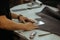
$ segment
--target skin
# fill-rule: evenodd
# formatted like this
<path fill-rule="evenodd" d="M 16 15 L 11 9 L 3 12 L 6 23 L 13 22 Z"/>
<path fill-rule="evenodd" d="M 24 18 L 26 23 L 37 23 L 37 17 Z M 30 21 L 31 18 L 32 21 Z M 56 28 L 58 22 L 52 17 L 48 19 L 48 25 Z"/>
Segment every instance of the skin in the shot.
<path fill-rule="evenodd" d="M 19 17 L 19 21 L 23 21 L 25 23 L 17 23 L 9 19 L 4 15 L 0 16 L 0 27 L 1 29 L 12 30 L 32 30 L 39 27 L 36 26 L 36 24 L 31 23 L 35 21 L 31 21 L 33 20 L 27 18 L 23 16 L 21 16 Z M 13 13 L 11 15 L 12 19 L 17 19 L 19 15 L 17 15 Z M 28 20 L 28 22 L 25 22 L 25 20 Z"/>

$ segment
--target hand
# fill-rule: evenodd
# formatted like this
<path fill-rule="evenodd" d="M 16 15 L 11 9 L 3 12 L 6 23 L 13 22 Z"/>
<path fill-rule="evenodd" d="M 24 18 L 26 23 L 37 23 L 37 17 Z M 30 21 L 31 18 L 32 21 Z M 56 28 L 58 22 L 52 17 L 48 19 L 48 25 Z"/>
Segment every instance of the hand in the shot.
<path fill-rule="evenodd" d="M 26 18 L 28 17 L 20 16 L 19 21 L 24 22 L 22 23 L 30 22 L 34 23 L 35 22 L 31 19 Z"/>
<path fill-rule="evenodd" d="M 37 25 L 30 22 L 26 23 L 24 25 L 24 30 L 28 30 L 26 31 L 31 30 L 38 28 L 38 26 Z"/>

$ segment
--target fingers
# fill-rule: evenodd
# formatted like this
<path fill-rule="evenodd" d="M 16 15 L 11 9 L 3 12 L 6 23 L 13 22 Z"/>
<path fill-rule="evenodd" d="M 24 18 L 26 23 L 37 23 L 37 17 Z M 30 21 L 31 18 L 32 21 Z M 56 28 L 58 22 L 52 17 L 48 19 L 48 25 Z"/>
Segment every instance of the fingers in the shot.
<path fill-rule="evenodd" d="M 37 29 L 39 28 L 38 25 L 34 24 L 36 23 L 30 23 L 32 24 L 32 28 Z"/>
<path fill-rule="evenodd" d="M 36 23 L 35 22 L 35 21 L 26 17 L 25 16 L 25 21 L 28 22 Z"/>
<path fill-rule="evenodd" d="M 36 29 L 38 29 L 38 27 L 34 27 L 30 29 L 27 30 L 31 30 L 29 31 Z"/>
<path fill-rule="evenodd" d="M 27 31 L 37 29 L 39 27 L 37 25 L 30 22 L 29 21 L 26 25 L 26 30 L 29 30 Z"/>
<path fill-rule="evenodd" d="M 35 23 L 35 21 L 31 19 L 28 19 L 29 22 Z"/>
<path fill-rule="evenodd" d="M 21 17 L 20 20 L 21 21 L 24 23 L 27 22 L 35 23 L 36 22 L 32 20 L 27 18 L 28 17 Z"/>
<path fill-rule="evenodd" d="M 21 21 L 24 23 L 26 23 L 26 21 L 24 20 Z"/>
<path fill-rule="evenodd" d="M 38 29 L 40 27 L 36 26 L 35 25 L 34 29 Z"/>
<path fill-rule="evenodd" d="M 37 24 L 33 23 L 34 27 L 34 29 L 38 29 L 39 27 Z"/>

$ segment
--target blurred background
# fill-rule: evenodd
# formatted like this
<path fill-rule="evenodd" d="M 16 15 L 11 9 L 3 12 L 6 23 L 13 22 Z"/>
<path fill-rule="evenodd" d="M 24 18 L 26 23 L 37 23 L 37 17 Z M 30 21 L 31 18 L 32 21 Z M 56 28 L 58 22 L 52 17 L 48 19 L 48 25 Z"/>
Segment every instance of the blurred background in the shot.
<path fill-rule="evenodd" d="M 55 7 L 57 7 L 57 5 L 60 5 L 60 0 L 38 0 L 40 1 L 44 4 Z M 10 4 L 10 8 L 17 5 L 27 3 L 31 2 L 32 0 L 9 0 Z M 33 0 L 34 1 L 36 0 Z"/>

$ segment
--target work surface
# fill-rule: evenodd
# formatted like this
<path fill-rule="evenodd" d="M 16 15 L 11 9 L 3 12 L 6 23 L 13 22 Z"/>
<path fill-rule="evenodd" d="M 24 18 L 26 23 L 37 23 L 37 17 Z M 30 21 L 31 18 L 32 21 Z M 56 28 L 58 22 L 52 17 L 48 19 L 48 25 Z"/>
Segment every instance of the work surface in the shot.
<path fill-rule="evenodd" d="M 38 29 L 40 30 L 37 29 L 36 30 L 28 31 L 24 31 L 20 30 L 16 31 L 18 33 L 24 36 L 28 39 L 30 40 L 30 38 L 29 38 L 31 33 L 33 32 L 37 32 L 37 33 L 33 40 L 60 40 L 60 36 L 54 34 L 48 34 L 50 33 L 51 32 L 49 32 L 42 30 Z M 28 4 L 24 4 L 16 6 L 12 8 L 11 9 L 12 14 L 13 13 L 20 14 L 21 14 L 29 18 L 31 18 L 36 21 L 35 19 L 39 18 L 39 21 L 41 17 L 35 14 L 43 10 L 46 6 L 47 5 L 43 5 L 39 8 L 31 9 L 32 10 L 27 9 L 29 10 L 17 11 L 12 11 L 12 10 L 19 9 L 28 8 L 30 7 L 26 5 Z M 42 34 L 46 34 L 50 35 L 42 36 L 37 36 Z M 15 20 L 13 20 L 17 22 L 19 21 Z M 45 25 L 44 23 L 43 25 Z M 44 21 L 43 20 L 43 22 L 44 22 Z"/>

